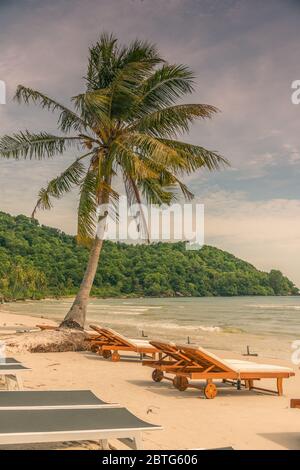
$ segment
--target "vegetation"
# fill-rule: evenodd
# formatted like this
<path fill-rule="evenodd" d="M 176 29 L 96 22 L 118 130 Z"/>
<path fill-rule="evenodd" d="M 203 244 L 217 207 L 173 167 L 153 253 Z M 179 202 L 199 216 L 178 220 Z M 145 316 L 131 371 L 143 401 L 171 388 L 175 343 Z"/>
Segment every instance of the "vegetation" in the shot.
<path fill-rule="evenodd" d="M 278 271 L 272 270 L 269 274 L 255 269 L 252 265 L 216 248 L 206 246 L 200 251 L 186 251 L 183 243 L 161 243 L 150 245 L 135 245 L 118 244 L 107 241 L 104 245 L 101 262 L 96 273 L 92 295 L 108 297 L 119 296 L 225 296 L 248 295 L 284 295 L 299 294 L 298 288 Z M 77 244 L 75 238 L 55 229 L 43 226 L 24 216 L 13 217 L 0 212 L 0 296 L 6 300 L 19 299 L 38 299 L 48 296 L 60 296 L 76 294 L 82 278 L 90 250 Z"/>

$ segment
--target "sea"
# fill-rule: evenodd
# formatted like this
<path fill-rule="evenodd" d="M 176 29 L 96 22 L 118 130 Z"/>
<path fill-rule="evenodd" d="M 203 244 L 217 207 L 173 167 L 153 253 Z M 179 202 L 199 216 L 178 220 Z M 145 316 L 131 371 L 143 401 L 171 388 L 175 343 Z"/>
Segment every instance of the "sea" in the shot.
<path fill-rule="evenodd" d="M 88 310 L 87 321 L 87 326 L 93 323 L 113 328 L 133 338 L 162 339 L 199 344 L 204 347 L 246 354 L 257 354 L 261 356 L 286 359 L 290 358 L 296 341 L 300 341 L 300 296 L 280 297 L 246 297 L 167 298 L 109 299 L 91 299 Z M 71 305 L 72 299 L 66 299 L 56 300 L 48 299 L 40 301 L 31 301 L 10 303 L 4 306 L 5 310 L 10 312 L 34 316 L 41 318 L 37 323 L 46 323 L 47 318 L 57 321 L 61 321 Z"/>

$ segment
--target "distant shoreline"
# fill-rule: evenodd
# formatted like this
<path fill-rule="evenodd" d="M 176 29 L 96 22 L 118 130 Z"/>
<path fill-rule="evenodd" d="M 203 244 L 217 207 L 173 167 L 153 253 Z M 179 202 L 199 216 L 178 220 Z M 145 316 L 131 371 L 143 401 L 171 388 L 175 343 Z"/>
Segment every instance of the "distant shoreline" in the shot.
<path fill-rule="evenodd" d="M 300 293 L 298 294 L 272 295 L 256 295 L 252 294 L 238 295 L 231 295 L 222 296 L 218 295 L 214 296 L 186 296 L 182 295 L 174 296 L 142 296 L 138 295 L 110 296 L 91 296 L 90 299 L 98 300 L 100 299 L 107 300 L 120 299 L 124 300 L 129 299 L 168 299 L 185 299 L 218 298 L 231 298 L 229 299 L 248 297 L 257 298 L 261 297 L 264 298 L 271 297 L 275 298 L 284 297 L 288 298 L 295 297 L 300 297 Z M 0 306 L 5 304 L 27 302 L 37 302 L 51 300 L 59 300 L 70 299 L 75 298 L 75 294 L 71 294 L 73 295 L 53 296 L 54 297 L 49 296 L 42 298 L 38 299 L 30 298 L 8 300 L 1 303 L 0 301 Z"/>

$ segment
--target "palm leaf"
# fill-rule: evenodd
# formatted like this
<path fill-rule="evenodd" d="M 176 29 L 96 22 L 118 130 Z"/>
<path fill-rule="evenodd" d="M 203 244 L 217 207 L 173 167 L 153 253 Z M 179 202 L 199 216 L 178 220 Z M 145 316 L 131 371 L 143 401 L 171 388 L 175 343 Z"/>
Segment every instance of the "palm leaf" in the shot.
<path fill-rule="evenodd" d="M 0 139 L 0 156 L 7 158 L 12 158 L 16 159 L 29 157 L 30 159 L 34 158 L 38 159 L 49 158 L 57 154 L 63 154 L 68 146 L 73 146 L 80 142 L 80 137 L 70 137 L 56 136 L 43 132 L 36 134 L 31 133 L 28 131 L 18 133 L 11 136 L 6 135 Z"/>
<path fill-rule="evenodd" d="M 150 113 L 144 116 L 136 122 L 129 126 L 129 130 L 145 132 L 156 137 L 173 137 L 180 133 L 188 132 L 191 124 L 197 119 L 211 118 L 218 110 L 214 106 L 202 104 L 187 104 L 181 105 L 173 106 Z"/>
<path fill-rule="evenodd" d="M 73 187 L 79 185 L 85 170 L 85 165 L 80 161 L 88 155 L 81 157 L 74 162 L 63 172 L 57 177 L 51 180 L 48 184 L 46 188 L 42 188 L 39 192 L 38 196 L 38 200 L 32 214 L 32 218 L 34 218 L 37 210 L 39 209 L 44 210 L 48 210 L 52 208 L 51 197 L 59 199 L 66 193 L 70 192 Z"/>
<path fill-rule="evenodd" d="M 175 150 L 186 160 L 187 164 L 187 172 L 190 173 L 202 167 L 204 167 L 211 171 L 216 170 L 229 165 L 228 160 L 215 151 L 211 151 L 203 147 L 175 140 L 163 139 L 157 139 L 161 142 L 167 146 Z"/>
<path fill-rule="evenodd" d="M 84 120 L 73 111 L 51 98 L 37 91 L 30 88 L 19 85 L 15 95 L 15 99 L 20 103 L 24 102 L 25 104 L 29 104 L 31 102 L 35 104 L 39 104 L 41 107 L 53 112 L 54 111 L 60 111 L 60 116 L 58 121 L 59 129 L 63 132 L 69 132 L 72 127 L 75 130 L 82 130 L 86 128 L 86 124 Z"/>

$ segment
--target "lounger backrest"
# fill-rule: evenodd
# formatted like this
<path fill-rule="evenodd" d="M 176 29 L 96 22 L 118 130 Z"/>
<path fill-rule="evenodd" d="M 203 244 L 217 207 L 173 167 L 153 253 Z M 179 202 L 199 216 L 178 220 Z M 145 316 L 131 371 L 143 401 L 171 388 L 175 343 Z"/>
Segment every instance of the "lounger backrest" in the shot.
<path fill-rule="evenodd" d="M 111 334 L 108 334 L 103 331 L 103 328 L 99 326 L 91 324 L 92 325 L 89 325 L 91 329 L 92 329 L 98 333 L 99 337 L 94 338 L 96 339 L 96 340 L 101 338 L 102 339 L 110 340 L 111 338 Z"/>
<path fill-rule="evenodd" d="M 190 359 L 194 363 L 199 364 L 200 367 L 206 369 L 211 368 L 210 371 L 212 372 L 223 371 L 230 372 L 234 372 L 234 368 L 229 365 L 226 361 L 217 356 L 211 352 L 201 347 L 180 344 L 176 344 L 179 351 Z"/>
<path fill-rule="evenodd" d="M 165 355 L 170 357 L 176 361 L 181 361 L 186 360 L 186 358 L 180 351 L 175 343 L 169 342 L 164 342 L 156 340 L 152 340 L 154 341 L 150 341 L 150 344 L 160 351 Z"/>
<path fill-rule="evenodd" d="M 130 340 L 129 338 L 125 337 L 119 333 L 109 328 L 101 328 L 101 331 L 104 336 L 110 341 L 114 344 L 117 343 L 125 346 L 128 347 L 136 348 L 136 347 L 135 343 Z"/>

